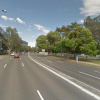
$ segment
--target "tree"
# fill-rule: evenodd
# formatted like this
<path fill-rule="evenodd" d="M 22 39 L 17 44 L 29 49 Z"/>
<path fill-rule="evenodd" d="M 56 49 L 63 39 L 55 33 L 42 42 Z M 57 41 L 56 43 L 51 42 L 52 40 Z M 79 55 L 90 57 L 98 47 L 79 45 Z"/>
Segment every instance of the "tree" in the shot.
<path fill-rule="evenodd" d="M 92 52 L 89 51 L 91 51 L 95 52 L 95 55 L 97 54 L 97 50 L 96 52 L 97 48 L 97 42 L 93 40 L 92 35 L 92 34 L 89 30 L 89 29 L 84 28 L 80 26 L 76 26 L 78 27 L 74 28 L 74 30 L 69 33 L 68 38 L 74 41 L 75 43 L 74 48 L 74 52 L 77 53 L 83 53 L 87 55 L 87 54 L 89 55 L 94 55 Z M 85 50 L 87 46 L 89 46 L 88 49 L 88 53 L 87 52 L 87 50 Z M 94 48 L 90 45 L 94 44 L 96 44 L 92 46 L 94 46 Z"/>
<path fill-rule="evenodd" d="M 54 49 L 55 42 L 60 41 L 61 37 L 60 38 L 60 33 L 56 31 L 54 32 L 49 32 L 47 35 L 47 39 L 48 45 L 47 43 L 48 47 L 48 49 L 47 47 L 49 54 L 51 52 L 52 53 Z"/>
<path fill-rule="evenodd" d="M 59 33 L 64 35 L 61 37 L 67 37 L 70 31 L 74 31 L 72 30 L 78 26 L 82 26 L 81 25 L 76 23 L 77 22 L 73 22 L 74 23 L 70 23 L 72 24 L 67 26 L 61 26 L 63 27 L 59 28 L 57 26 L 56 31 L 61 32 Z"/>
<path fill-rule="evenodd" d="M 89 29 L 92 33 L 93 39 L 97 41 L 98 43 L 100 40 L 100 15 L 94 18 L 91 18 L 89 15 L 84 21 L 84 26 Z"/>
<path fill-rule="evenodd" d="M 7 35 L 6 39 L 7 37 L 6 42 L 6 44 L 9 50 L 9 54 L 12 52 L 10 51 L 14 51 L 19 52 L 19 51 L 21 47 L 21 38 L 20 38 L 16 29 L 16 28 L 7 27 L 6 31 Z"/>
<path fill-rule="evenodd" d="M 5 43 L 6 39 L 3 37 L 5 37 L 3 33 L 2 35 L 0 32 L 0 38 L 2 41 L 2 51 L 7 50 L 7 47 Z"/>
<path fill-rule="evenodd" d="M 92 41 L 88 43 L 83 45 L 84 46 L 80 46 L 80 50 L 85 54 L 86 54 L 86 58 L 87 60 L 87 55 L 94 56 L 96 56 L 99 52 L 99 50 L 97 50 L 97 42 L 93 40 L 90 40 Z"/>
<path fill-rule="evenodd" d="M 68 60 L 69 59 L 69 55 L 74 49 L 74 45 L 75 45 L 74 41 L 68 38 L 65 38 L 61 40 L 62 46 L 62 47 L 66 49 L 67 55 Z"/>
<path fill-rule="evenodd" d="M 36 40 L 37 47 L 42 49 L 46 49 L 46 37 L 47 39 L 46 35 L 40 35 Z"/>
<path fill-rule="evenodd" d="M 56 43 L 55 41 L 54 51 L 58 53 L 61 51 L 62 45 L 61 41 L 57 41 Z"/>
<path fill-rule="evenodd" d="M 70 29 L 66 26 L 61 26 L 63 27 L 59 28 L 57 26 L 56 31 L 60 32 L 62 38 L 65 37 L 67 37 L 69 32 L 70 32 Z"/>

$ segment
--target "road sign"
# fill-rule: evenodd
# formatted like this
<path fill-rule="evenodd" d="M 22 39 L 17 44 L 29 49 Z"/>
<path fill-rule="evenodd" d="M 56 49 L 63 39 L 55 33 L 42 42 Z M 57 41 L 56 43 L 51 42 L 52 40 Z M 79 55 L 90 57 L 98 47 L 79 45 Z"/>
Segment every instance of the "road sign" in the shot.
<path fill-rule="evenodd" d="M 45 52 L 45 49 L 42 49 L 42 52 Z"/>

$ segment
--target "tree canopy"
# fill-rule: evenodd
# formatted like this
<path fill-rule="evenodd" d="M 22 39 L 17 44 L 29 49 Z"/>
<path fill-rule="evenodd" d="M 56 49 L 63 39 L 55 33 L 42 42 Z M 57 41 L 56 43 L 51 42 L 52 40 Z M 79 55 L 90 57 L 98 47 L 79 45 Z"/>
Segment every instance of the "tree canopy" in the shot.
<path fill-rule="evenodd" d="M 46 35 L 40 35 L 36 40 L 36 44 L 38 48 L 45 49 L 46 47 L 46 39 L 47 39 Z"/>

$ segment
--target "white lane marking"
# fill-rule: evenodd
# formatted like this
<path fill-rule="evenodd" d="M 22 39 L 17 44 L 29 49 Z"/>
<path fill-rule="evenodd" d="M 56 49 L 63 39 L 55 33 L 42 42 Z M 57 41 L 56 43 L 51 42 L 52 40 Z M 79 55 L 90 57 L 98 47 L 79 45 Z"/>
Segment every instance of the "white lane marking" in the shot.
<path fill-rule="evenodd" d="M 48 62 L 53 63 L 51 61 L 47 60 Z"/>
<path fill-rule="evenodd" d="M 99 71 L 95 71 L 94 69 L 94 72 L 100 73 Z"/>
<path fill-rule="evenodd" d="M 38 89 L 37 92 L 41 100 L 45 100 L 44 99 Z"/>
<path fill-rule="evenodd" d="M 20 57 L 20 59 L 21 59 L 21 58 Z"/>
<path fill-rule="evenodd" d="M 38 58 L 40 58 L 39 56 Z"/>
<path fill-rule="evenodd" d="M 12 59 L 11 57 L 10 59 Z"/>
<path fill-rule="evenodd" d="M 58 61 L 57 62 L 62 63 L 64 62 L 60 61 L 56 60 Z"/>
<path fill-rule="evenodd" d="M 24 66 L 23 62 L 22 65 L 23 66 Z"/>
<path fill-rule="evenodd" d="M 100 100 L 100 96 L 97 95 L 88 90 L 77 84 L 70 80 L 59 74 L 52 70 L 48 68 L 44 65 L 35 60 L 34 60 L 28 55 L 29 58 L 36 63 L 49 71 L 63 79 L 69 83 L 73 85 L 82 91 L 93 97 L 98 100 Z"/>
<path fill-rule="evenodd" d="M 79 71 L 79 73 L 89 76 L 94 77 L 92 78 L 100 79 L 99 77 L 96 77 L 86 73 L 82 72 Z"/>
<path fill-rule="evenodd" d="M 6 64 L 5 64 L 4 68 L 8 65 Z"/>

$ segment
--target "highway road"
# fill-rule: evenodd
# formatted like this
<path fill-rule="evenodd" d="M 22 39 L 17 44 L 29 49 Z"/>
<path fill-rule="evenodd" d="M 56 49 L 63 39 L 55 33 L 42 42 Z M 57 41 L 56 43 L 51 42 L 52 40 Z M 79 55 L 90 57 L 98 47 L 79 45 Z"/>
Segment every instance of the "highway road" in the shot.
<path fill-rule="evenodd" d="M 17 59 L 16 57 L 14 60 L 13 56 L 4 59 L 0 59 L 0 100 L 100 100 L 100 69 L 84 66 L 74 63 L 70 63 L 60 59 L 56 59 L 52 58 L 42 55 L 40 55 L 36 53 L 27 53 L 25 54 L 21 54 L 20 58 Z"/>

